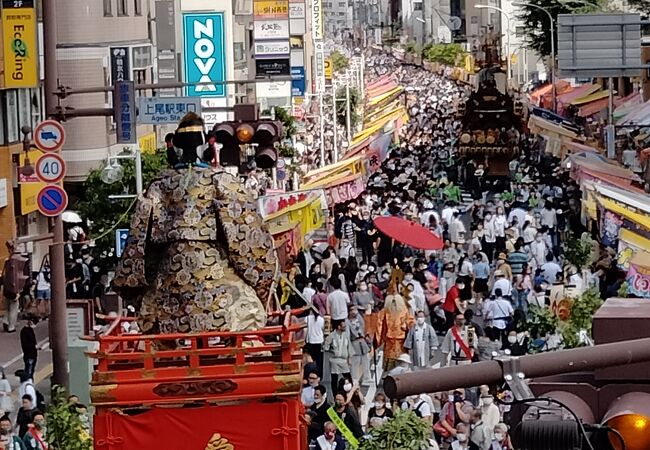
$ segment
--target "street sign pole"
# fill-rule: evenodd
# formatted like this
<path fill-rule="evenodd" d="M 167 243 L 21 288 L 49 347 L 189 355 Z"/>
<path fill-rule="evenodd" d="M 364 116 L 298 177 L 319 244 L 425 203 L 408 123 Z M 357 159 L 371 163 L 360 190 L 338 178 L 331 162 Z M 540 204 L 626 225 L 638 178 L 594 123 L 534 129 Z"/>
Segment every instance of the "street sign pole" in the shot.
<path fill-rule="evenodd" d="M 51 313 L 49 322 L 50 344 L 52 351 L 53 373 L 52 384 L 69 388 L 69 382 L 67 328 L 67 313 L 63 222 L 60 215 L 52 219 L 51 231 L 53 235 L 53 240 L 49 252 L 51 268 L 51 288 L 52 292 Z M 56 0 L 42 0 L 44 60 L 44 78 L 45 104 L 48 115 L 53 114 L 57 109 L 59 104 L 56 93 L 58 87 L 57 42 L 57 9 Z"/>

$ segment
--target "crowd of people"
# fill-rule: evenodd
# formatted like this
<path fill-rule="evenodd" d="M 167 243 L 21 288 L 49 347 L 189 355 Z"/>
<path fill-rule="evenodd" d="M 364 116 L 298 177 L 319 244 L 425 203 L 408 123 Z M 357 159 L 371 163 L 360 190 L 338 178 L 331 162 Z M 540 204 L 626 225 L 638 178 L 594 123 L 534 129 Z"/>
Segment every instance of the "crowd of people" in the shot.
<path fill-rule="evenodd" d="M 558 160 L 544 153 L 537 139 L 522 132 L 517 135 L 519 155 L 509 163 L 509 176 L 494 183 L 486 175 L 486 162 L 459 157 L 453 148 L 461 125 L 455 106 L 468 93 L 466 86 L 418 67 L 404 64 L 383 53 L 366 56 L 376 76 L 391 72 L 405 89 L 410 119 L 380 169 L 370 176 L 365 193 L 354 201 L 336 206 L 329 223 L 329 241 L 320 247 L 308 241 L 296 260 L 296 285 L 313 307 L 307 319 L 303 403 L 308 410 L 309 438 L 316 448 L 325 449 L 339 438 L 348 443 L 359 439 L 391 417 L 396 409 L 409 409 L 431 426 L 432 446 L 501 450 L 512 448 L 504 416 L 509 409 L 494 400 L 510 394 L 484 385 L 439 393 L 424 393 L 403 399 L 389 399 L 381 392 L 381 377 L 442 366 L 470 364 L 497 354 L 524 355 L 547 336 L 532 336 L 526 322 L 532 309 L 550 307 L 550 290 L 559 285 L 583 291 L 589 288 L 598 288 L 604 298 L 615 293 L 620 274 L 605 251 L 591 273 L 571 265 L 562 254 L 570 230 L 578 237 L 584 230 L 578 214 L 568 214 L 579 209 L 580 192 Z M 444 239 L 443 249 L 420 252 L 384 235 L 375 228 L 373 218 L 389 215 L 401 217 L 419 223 Z M 372 405 L 365 405 L 366 386 L 376 383 L 378 391 Z M 471 193 L 473 203 L 462 202 Z"/>

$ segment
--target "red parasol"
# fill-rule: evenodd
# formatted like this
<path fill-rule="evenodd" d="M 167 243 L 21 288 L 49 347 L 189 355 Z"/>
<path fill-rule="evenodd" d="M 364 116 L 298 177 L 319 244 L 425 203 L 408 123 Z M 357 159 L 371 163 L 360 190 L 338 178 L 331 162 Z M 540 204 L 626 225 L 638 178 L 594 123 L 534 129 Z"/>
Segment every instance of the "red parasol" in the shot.
<path fill-rule="evenodd" d="M 384 217 L 375 217 L 374 222 L 376 228 L 389 237 L 401 243 L 417 249 L 430 250 L 438 250 L 443 248 L 443 241 L 441 237 L 421 225 L 399 217 L 392 216 Z"/>

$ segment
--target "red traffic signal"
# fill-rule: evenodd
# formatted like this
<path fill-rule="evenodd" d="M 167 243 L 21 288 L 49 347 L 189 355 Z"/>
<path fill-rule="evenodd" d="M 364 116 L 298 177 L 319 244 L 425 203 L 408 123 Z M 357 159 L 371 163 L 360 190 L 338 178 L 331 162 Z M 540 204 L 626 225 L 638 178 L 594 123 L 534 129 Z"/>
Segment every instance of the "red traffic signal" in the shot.
<path fill-rule="evenodd" d="M 222 144 L 222 148 L 220 154 L 220 160 L 223 165 L 235 165 L 239 166 L 240 162 L 241 149 L 240 145 L 256 145 L 255 154 L 255 160 L 257 167 L 265 169 L 274 167 L 277 160 L 277 152 L 274 145 L 282 138 L 283 130 L 281 122 L 263 120 L 260 121 L 223 122 L 215 125 L 213 129 L 218 143 Z"/>

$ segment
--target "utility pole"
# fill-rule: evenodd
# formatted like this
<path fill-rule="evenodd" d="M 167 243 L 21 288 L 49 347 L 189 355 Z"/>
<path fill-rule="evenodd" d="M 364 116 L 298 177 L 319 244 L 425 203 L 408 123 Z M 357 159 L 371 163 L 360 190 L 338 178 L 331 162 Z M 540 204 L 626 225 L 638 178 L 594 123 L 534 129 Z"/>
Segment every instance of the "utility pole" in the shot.
<path fill-rule="evenodd" d="M 320 167 L 325 167 L 325 134 L 324 111 L 324 97 L 322 92 L 318 94 L 319 96 L 319 116 L 320 138 Z"/>
<path fill-rule="evenodd" d="M 51 226 L 52 240 L 49 251 L 51 270 L 51 285 L 52 295 L 51 314 L 49 324 L 50 346 L 52 350 L 53 370 L 52 385 L 69 386 L 69 375 L 67 345 L 67 314 L 65 268 L 64 241 L 63 224 L 61 216 L 53 217 Z M 57 19 L 56 0 L 42 0 L 43 20 L 44 68 L 45 109 L 47 118 L 54 114 L 59 101 L 55 93 L 58 89 L 57 41 Z"/>
<path fill-rule="evenodd" d="M 346 103 L 346 132 L 348 144 L 348 148 L 350 148 L 352 141 L 351 118 L 351 105 L 350 98 L 349 77 L 346 83 L 346 89 L 345 87 L 346 95 L 345 99 Z"/>
<path fill-rule="evenodd" d="M 332 162 L 334 163 L 338 162 L 337 135 L 338 126 L 337 121 L 337 104 L 336 91 L 335 87 L 334 80 L 332 80 L 332 94 L 333 116 L 333 141 L 332 158 Z"/>

